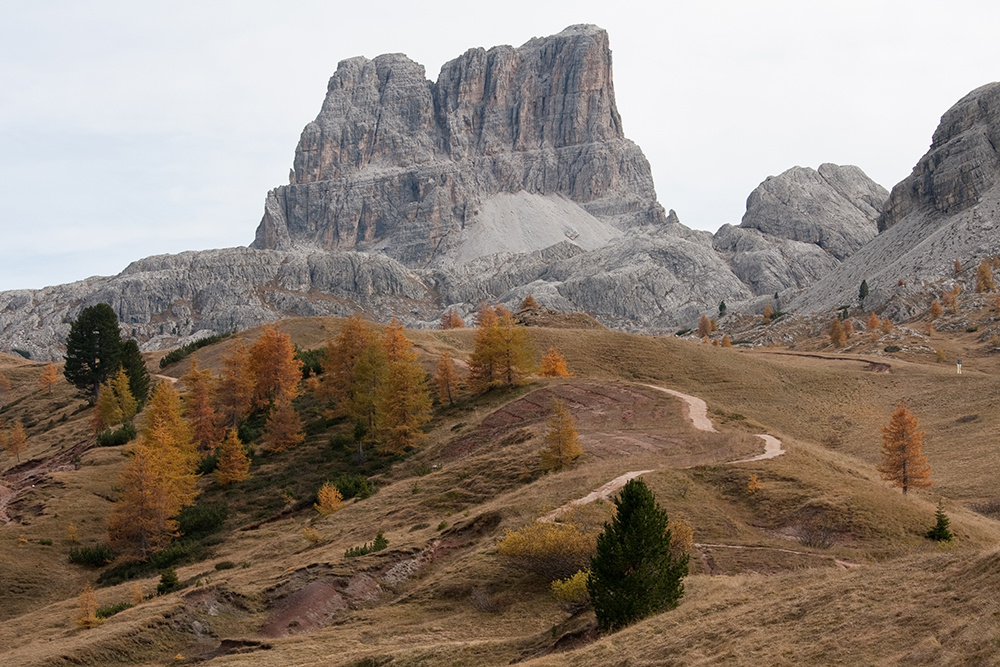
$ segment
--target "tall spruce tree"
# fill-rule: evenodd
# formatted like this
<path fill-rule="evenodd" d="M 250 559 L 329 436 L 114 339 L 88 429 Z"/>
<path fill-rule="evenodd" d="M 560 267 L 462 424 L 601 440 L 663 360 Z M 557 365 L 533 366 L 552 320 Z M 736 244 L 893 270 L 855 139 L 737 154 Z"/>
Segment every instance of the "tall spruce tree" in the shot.
<path fill-rule="evenodd" d="M 128 377 L 129 387 L 133 396 L 140 406 L 144 405 L 148 397 L 150 388 L 150 377 L 136 341 L 130 338 L 122 343 L 121 350 L 121 366 L 125 371 Z"/>
<path fill-rule="evenodd" d="M 117 316 L 108 304 L 101 303 L 83 309 L 78 317 L 71 325 L 67 340 L 67 347 L 64 374 L 68 381 L 81 390 L 87 393 L 91 403 L 95 402 L 100 384 L 108 379 L 121 366 L 122 345 Z"/>
<path fill-rule="evenodd" d="M 671 554 L 671 535 L 666 512 L 659 507 L 652 493 L 641 479 L 633 479 L 625 485 L 615 500 L 616 510 L 615 517 L 598 538 L 596 552 L 591 561 L 591 572 L 587 586 L 601 633 L 610 633 L 653 614 L 675 607 L 683 593 L 682 578 L 688 574 L 688 559 L 686 555 L 676 557 Z"/>

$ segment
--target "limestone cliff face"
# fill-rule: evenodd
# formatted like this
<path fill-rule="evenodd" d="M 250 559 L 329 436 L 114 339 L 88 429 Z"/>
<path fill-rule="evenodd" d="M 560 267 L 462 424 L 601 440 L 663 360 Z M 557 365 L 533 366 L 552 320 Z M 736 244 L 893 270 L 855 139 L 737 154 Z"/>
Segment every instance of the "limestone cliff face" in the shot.
<path fill-rule="evenodd" d="M 1000 181 L 1000 83 L 990 83 L 969 93 L 944 114 L 934 134 L 930 149 L 918 162 L 909 176 L 894 187 L 878 223 L 880 231 L 886 230 L 912 214 L 923 211 L 929 218 L 954 215 L 973 206 Z"/>
<path fill-rule="evenodd" d="M 437 313 L 427 287 L 396 262 L 384 256 L 355 253 L 300 253 L 233 248 L 156 256 L 134 262 L 117 276 L 96 278 L 42 289 L 0 292 L 0 349 L 21 349 L 29 352 L 35 360 L 61 359 L 68 328 L 84 307 L 107 302 L 118 315 L 124 334 L 139 340 L 145 350 L 174 346 L 190 336 L 246 329 L 281 317 L 322 315 L 344 316 L 361 311 L 379 320 L 394 316 L 408 321 L 433 318 Z"/>
<path fill-rule="evenodd" d="M 498 195 L 519 193 L 565 197 L 596 218 L 619 229 L 664 222 L 664 214 L 656 199 L 649 167 L 639 148 L 625 138 L 615 104 L 608 35 L 595 26 L 573 26 L 554 36 L 534 39 L 517 48 L 472 49 L 444 66 L 435 84 L 425 78 L 423 67 L 399 54 L 342 61 L 329 83 L 327 96 L 316 120 L 305 127 L 296 151 L 291 183 L 270 191 L 252 248 L 280 249 L 299 247 L 380 251 L 412 267 L 451 263 L 466 231 L 488 221 L 489 201 Z M 542 247 L 517 248 L 531 252 Z"/>
<path fill-rule="evenodd" d="M 955 259 L 970 268 L 982 258 L 1000 253 L 1000 112 L 1000 83 L 992 83 L 972 91 L 944 114 L 928 151 L 917 163 L 911 175 L 894 187 L 879 220 L 881 233 L 828 275 L 813 285 L 791 304 L 793 308 L 806 311 L 821 310 L 856 301 L 860 282 L 865 279 L 871 289 L 865 307 L 888 309 L 888 315 L 905 318 L 928 307 L 938 281 L 952 278 Z"/>

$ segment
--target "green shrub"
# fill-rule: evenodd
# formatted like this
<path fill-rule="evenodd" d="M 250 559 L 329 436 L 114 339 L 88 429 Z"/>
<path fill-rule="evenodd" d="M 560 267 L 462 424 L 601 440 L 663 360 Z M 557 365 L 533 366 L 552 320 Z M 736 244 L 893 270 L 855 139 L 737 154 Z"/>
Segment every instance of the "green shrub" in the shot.
<path fill-rule="evenodd" d="M 351 473 L 341 475 L 332 482 L 340 492 L 343 499 L 356 498 L 361 499 L 365 499 L 373 495 L 377 490 L 376 485 L 370 480 L 363 475 L 358 473 Z"/>
<path fill-rule="evenodd" d="M 10 351 L 24 358 L 24 359 L 31 360 L 31 353 L 25 350 L 16 348 L 12 348 Z"/>
<path fill-rule="evenodd" d="M 92 567 L 102 567 L 114 559 L 114 554 L 109 546 L 103 544 L 99 544 L 92 547 L 74 547 L 69 550 L 69 562 Z"/>
<path fill-rule="evenodd" d="M 345 553 L 345 557 L 359 557 L 385 549 L 388 545 L 388 541 L 384 536 L 382 531 L 379 531 L 374 541 L 363 545 L 359 547 L 348 548 Z"/>
<path fill-rule="evenodd" d="M 50 539 L 46 538 L 43 538 L 38 540 L 39 544 L 47 546 L 51 546 L 54 542 Z"/>
<path fill-rule="evenodd" d="M 219 571 L 230 569 L 237 567 L 235 563 L 231 561 L 221 561 L 215 565 L 215 569 Z"/>
<path fill-rule="evenodd" d="M 927 532 L 926 538 L 936 541 L 951 541 L 953 536 L 949 528 L 950 522 L 944 511 L 943 501 L 939 501 L 936 513 L 936 525 Z"/>
<path fill-rule="evenodd" d="M 110 617 L 133 606 L 133 605 L 127 602 L 121 602 L 119 603 L 98 607 L 96 611 L 96 615 L 98 618 L 105 619 Z"/>
<path fill-rule="evenodd" d="M 200 538 L 221 530 L 228 515 L 228 509 L 226 505 L 221 503 L 205 504 L 198 504 L 183 508 L 177 516 L 180 534 L 190 538 Z"/>
<path fill-rule="evenodd" d="M 586 583 L 601 633 L 613 632 L 653 614 L 675 607 L 683 593 L 682 579 L 688 574 L 688 556 L 674 557 L 671 548 L 671 534 L 668 528 L 668 516 L 656 502 L 652 493 L 641 479 L 632 479 L 624 486 L 615 500 L 616 509 L 615 516 L 598 539 L 596 553 L 591 561 L 591 574 Z"/>
<path fill-rule="evenodd" d="M 230 331 L 229 333 L 219 334 L 206 337 L 173 350 L 159 360 L 160 369 L 183 359 L 199 349 L 218 342 L 232 335 Z"/>
<path fill-rule="evenodd" d="M 895 353 L 900 351 L 901 349 L 899 346 L 895 345 L 888 345 L 883 349 L 887 353 Z"/>
<path fill-rule="evenodd" d="M 164 595 L 180 588 L 180 583 L 176 571 L 172 568 L 167 568 L 161 571 L 161 576 L 160 581 L 157 587 L 157 594 Z"/>
<path fill-rule="evenodd" d="M 304 379 L 314 375 L 318 375 L 323 372 L 322 365 L 326 358 L 327 352 L 326 347 L 322 347 L 311 350 L 301 350 L 296 347 L 295 358 L 302 362 L 302 373 Z"/>
<path fill-rule="evenodd" d="M 134 424 L 130 422 L 122 425 L 116 430 L 108 429 L 103 431 L 97 435 L 97 444 L 101 447 L 108 447 L 124 445 L 136 438 L 137 434 L 136 428 Z"/>

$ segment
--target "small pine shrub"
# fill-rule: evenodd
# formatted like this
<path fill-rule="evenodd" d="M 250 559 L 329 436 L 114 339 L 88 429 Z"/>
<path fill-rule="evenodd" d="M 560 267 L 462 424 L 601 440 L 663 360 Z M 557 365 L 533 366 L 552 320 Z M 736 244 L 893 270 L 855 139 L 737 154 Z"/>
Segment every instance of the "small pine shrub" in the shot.
<path fill-rule="evenodd" d="M 215 565 L 215 569 L 219 571 L 230 569 L 237 567 L 235 563 L 231 561 L 221 561 Z"/>
<path fill-rule="evenodd" d="M 97 436 L 97 442 L 98 446 L 103 447 L 122 446 L 135 439 L 137 432 L 135 425 L 129 422 L 124 424 L 115 430 L 109 429 L 100 432 Z"/>
<path fill-rule="evenodd" d="M 96 609 L 96 617 L 100 619 L 106 619 L 133 606 L 130 602 L 120 602 L 115 604 L 101 606 Z"/>
<path fill-rule="evenodd" d="M 899 346 L 895 345 L 888 345 L 883 349 L 887 353 L 896 353 L 900 351 L 901 349 Z"/>
<path fill-rule="evenodd" d="M 53 543 L 52 539 L 47 538 L 43 538 L 38 540 L 38 541 L 40 545 L 51 546 Z"/>
<path fill-rule="evenodd" d="M 374 541 L 358 547 L 349 548 L 345 553 L 345 557 L 349 558 L 362 556 L 385 549 L 388 545 L 388 541 L 384 536 L 382 531 L 379 531 Z"/>
<path fill-rule="evenodd" d="M 927 532 L 926 538 L 936 541 L 951 541 L 953 536 L 949 528 L 950 522 L 944 511 L 943 501 L 939 501 L 936 513 L 936 525 Z"/>
<path fill-rule="evenodd" d="M 225 333 L 206 337 L 173 350 L 160 359 L 159 365 L 161 369 L 173 363 L 180 361 L 197 350 L 225 339 L 232 335 L 231 333 Z"/>
<path fill-rule="evenodd" d="M 201 538 L 221 530 L 228 515 L 228 507 L 222 503 L 213 503 L 211 504 L 198 504 L 183 508 L 177 516 L 178 527 L 181 534 L 190 538 Z"/>
<path fill-rule="evenodd" d="M 172 568 L 165 568 L 161 573 L 160 581 L 157 587 L 157 595 L 164 595 L 174 591 L 180 588 L 180 583 L 176 571 Z"/>
<path fill-rule="evenodd" d="M 365 499 L 373 495 L 377 492 L 377 486 L 370 480 L 363 475 L 358 473 L 351 473 L 339 476 L 333 484 L 340 492 L 342 499 L 346 500 L 352 498 Z"/>
<path fill-rule="evenodd" d="M 74 547 L 69 550 L 69 560 L 71 563 L 93 567 L 102 567 L 114 559 L 114 554 L 110 547 L 104 544 L 99 544 L 92 547 Z"/>

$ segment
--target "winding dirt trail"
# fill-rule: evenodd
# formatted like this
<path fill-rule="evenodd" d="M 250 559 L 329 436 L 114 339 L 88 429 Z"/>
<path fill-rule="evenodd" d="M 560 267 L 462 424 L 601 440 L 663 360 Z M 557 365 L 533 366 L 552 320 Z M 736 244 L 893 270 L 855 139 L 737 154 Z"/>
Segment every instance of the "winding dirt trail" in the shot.
<path fill-rule="evenodd" d="M 629 481 L 652 470 L 628 472 L 612 480 L 586 496 L 571 501 L 539 518 L 539 522 L 551 522 L 575 507 L 579 507 L 601 499 L 607 499 Z M 707 404 L 703 399 L 673 390 L 645 383 L 643 386 L 663 392 L 680 399 L 683 404 L 683 416 L 696 430 L 718 433 L 708 415 Z M 743 463 L 771 459 L 786 453 L 780 440 L 768 434 L 754 434 L 764 442 L 765 449 L 762 454 L 727 462 L 727 464 Z"/>

